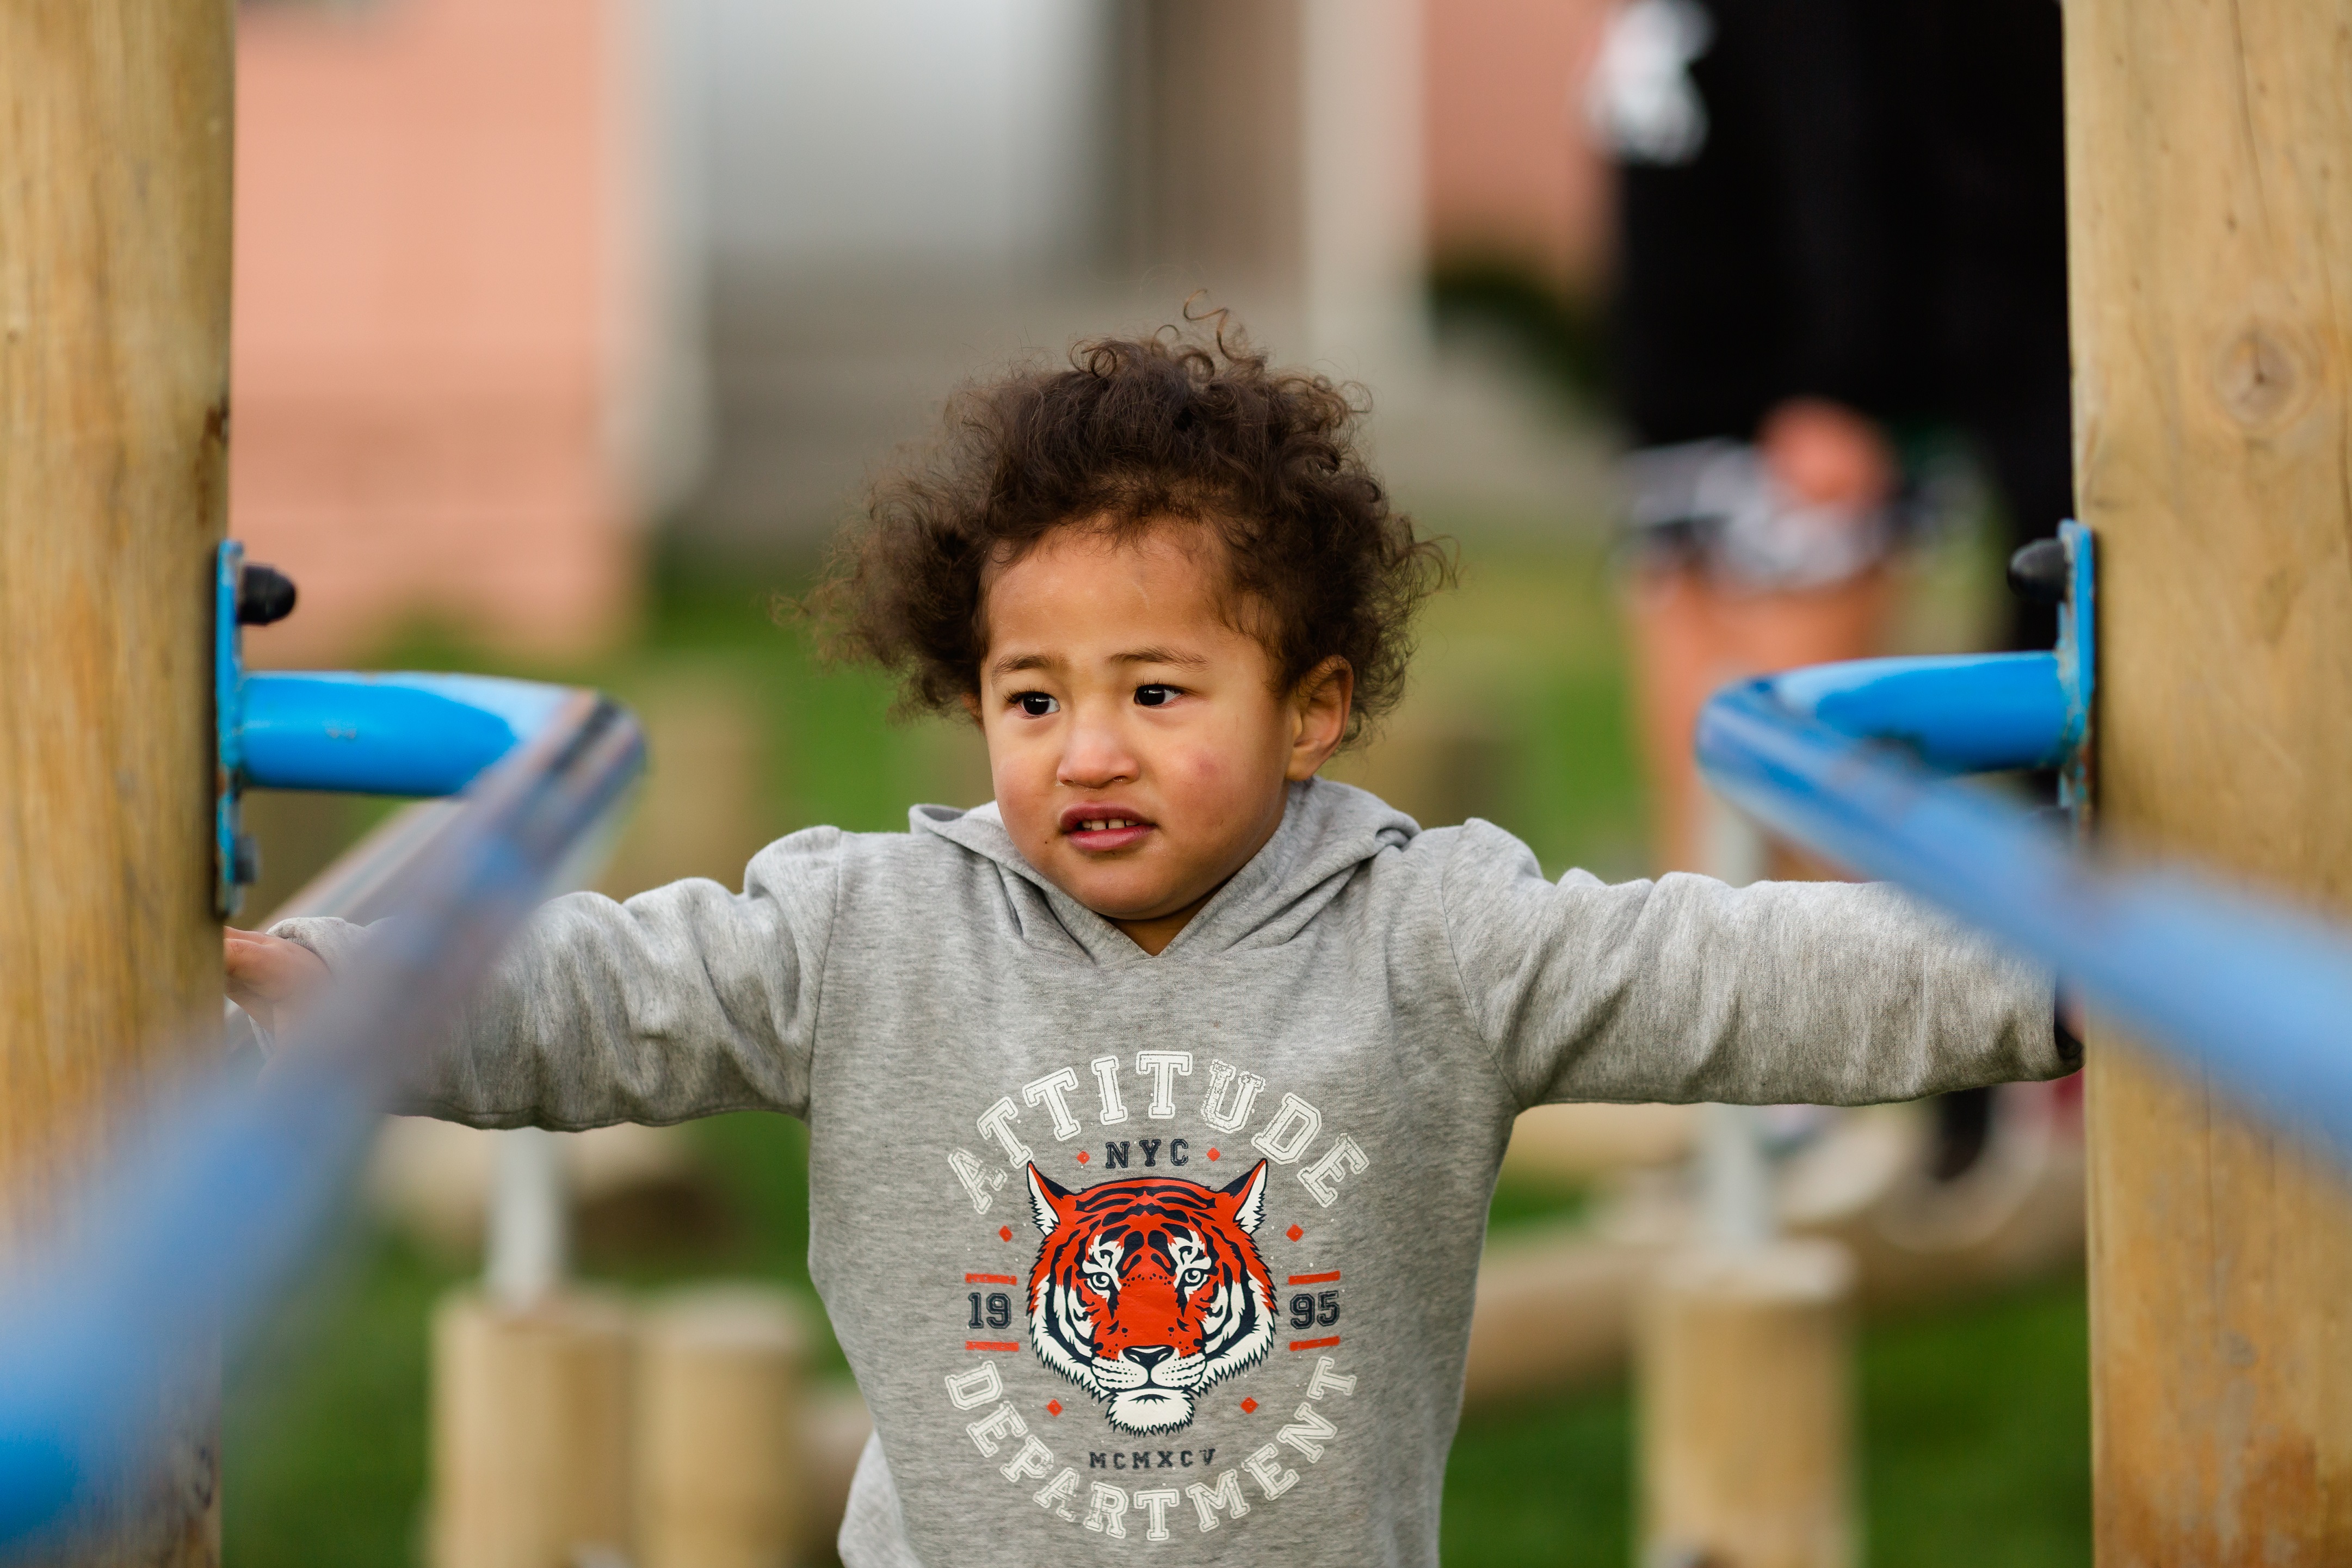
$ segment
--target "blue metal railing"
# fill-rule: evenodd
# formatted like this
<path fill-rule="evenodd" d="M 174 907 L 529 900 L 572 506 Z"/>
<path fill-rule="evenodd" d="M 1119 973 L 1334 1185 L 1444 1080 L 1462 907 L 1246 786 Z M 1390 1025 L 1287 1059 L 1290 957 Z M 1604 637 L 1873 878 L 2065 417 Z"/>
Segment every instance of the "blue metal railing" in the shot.
<path fill-rule="evenodd" d="M 241 544 L 228 540 L 216 550 L 214 595 L 216 911 L 226 920 L 240 911 L 244 887 L 258 875 L 257 851 L 243 831 L 241 800 L 247 787 L 415 796 L 454 795 L 552 721 L 570 693 L 564 687 L 468 674 L 404 672 L 249 672 L 244 663 L 243 626 L 273 623 L 292 611 L 296 602 L 295 585 L 274 569 L 247 563 Z"/>
<path fill-rule="evenodd" d="M 239 731 L 243 778 L 250 786 L 423 796 L 453 795 L 547 723 L 565 696 L 564 689 L 530 682 L 458 674 L 314 672 L 299 674 L 254 673 L 244 678 Z"/>
<path fill-rule="evenodd" d="M 432 794 L 466 788 L 463 804 L 407 818 L 347 876 L 346 909 L 394 919 L 257 1086 L 214 1081 L 159 1102 L 146 1152 L 113 1176 L 67 1244 L 19 1268 L 0 1300 L 0 1544 L 29 1541 L 141 1462 L 160 1392 L 202 1365 L 207 1346 L 250 1325 L 320 1229 L 360 1155 L 372 1118 L 425 1053 L 548 883 L 616 803 L 643 761 L 643 742 L 628 715 L 592 694 L 459 677 L 244 676 L 230 643 L 221 684 L 225 844 L 235 844 L 235 789 L 244 783 Z M 1696 735 L 1700 763 L 1715 787 L 1770 827 L 1870 876 L 1901 883 L 2057 970 L 2105 1013 L 2265 1111 L 2352 1159 L 2352 942 L 2328 924 L 2182 872 L 2104 870 L 2076 858 L 2062 833 L 1950 772 L 2054 764 L 2083 797 L 2093 664 L 2089 540 L 2070 532 L 2072 584 L 2054 653 L 1824 666 L 1728 688 L 1706 706 Z"/>
<path fill-rule="evenodd" d="M 2332 924 L 2186 870 L 2108 868 L 2077 856 L 2065 836 L 2022 805 L 1948 775 L 1954 769 L 2066 765 L 2080 790 L 2091 671 L 2089 538 L 2071 523 L 2073 647 L 1995 660 L 1890 660 L 1822 667 L 1727 688 L 1703 710 L 1696 740 L 1699 763 L 1713 787 L 1769 828 L 1866 876 L 1901 884 L 2055 971 L 2100 1012 L 2276 1121 L 2315 1137 L 2339 1159 L 2352 1163 L 2352 940 Z M 2073 690 L 2055 704 L 2050 675 Z"/>
<path fill-rule="evenodd" d="M 438 725 L 406 757 L 379 750 L 376 761 L 412 767 L 420 755 L 442 771 L 404 781 L 415 793 L 466 783 L 464 800 L 402 822 L 396 846 L 355 869 L 349 909 L 394 916 L 311 1016 L 288 1033 L 274 1067 L 256 1084 L 220 1075 L 160 1097 L 149 1109 L 145 1152 L 115 1173 L 83 1208 L 71 1239 L 19 1264 L 0 1302 L 0 1543 L 31 1544 L 142 1463 L 156 1415 L 180 1379 L 200 1378 L 212 1347 L 249 1329 L 325 1225 L 363 1151 L 376 1113 L 422 1066 L 426 1053 L 549 883 L 614 808 L 643 763 L 643 740 L 628 713 L 593 693 L 455 678 L 404 678 L 399 684 L 343 678 L 414 708 L 405 716 Z M 292 705 L 274 705 L 263 676 L 245 680 L 246 778 L 297 784 L 333 771 L 338 746 L 364 752 L 373 738 L 298 733 L 322 715 L 310 711 L 281 738 L 268 731 Z M 380 770 L 347 787 L 387 788 Z"/>
<path fill-rule="evenodd" d="M 2044 652 L 1950 658 L 1885 658 L 1798 668 L 1774 679 L 1776 698 L 1794 712 L 1818 720 L 1835 731 L 1898 743 L 1930 768 L 1956 773 L 2059 766 L 2081 739 L 2055 654 Z"/>

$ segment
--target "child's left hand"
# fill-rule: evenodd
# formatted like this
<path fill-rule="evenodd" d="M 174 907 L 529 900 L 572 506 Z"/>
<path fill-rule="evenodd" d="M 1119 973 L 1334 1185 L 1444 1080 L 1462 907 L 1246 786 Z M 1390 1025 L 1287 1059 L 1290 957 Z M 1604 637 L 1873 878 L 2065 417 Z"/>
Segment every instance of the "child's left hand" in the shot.
<path fill-rule="evenodd" d="M 328 979 L 328 969 L 317 954 L 300 944 L 265 933 L 223 927 L 226 994 L 265 1030 L 275 1034 Z"/>

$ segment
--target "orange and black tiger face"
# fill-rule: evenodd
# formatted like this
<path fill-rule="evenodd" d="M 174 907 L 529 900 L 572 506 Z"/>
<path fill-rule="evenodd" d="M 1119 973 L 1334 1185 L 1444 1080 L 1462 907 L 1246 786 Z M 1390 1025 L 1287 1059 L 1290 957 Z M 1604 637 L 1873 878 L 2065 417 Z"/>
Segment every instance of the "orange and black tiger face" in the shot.
<path fill-rule="evenodd" d="M 1171 1432 L 1190 1425 L 1197 1397 L 1214 1383 L 1256 1363 L 1270 1351 L 1276 1321 L 1272 1281 L 1251 1237 L 1263 1218 L 1267 1167 L 1264 1162 L 1222 1190 L 1175 1178 L 1126 1177 L 1072 1193 L 1031 1165 L 1027 1174 L 1034 1217 L 1044 1237 L 1029 1284 L 1029 1313 L 1035 1350 L 1045 1364 L 1108 1404 L 1108 1421 L 1117 1431 L 1138 1435 Z"/>

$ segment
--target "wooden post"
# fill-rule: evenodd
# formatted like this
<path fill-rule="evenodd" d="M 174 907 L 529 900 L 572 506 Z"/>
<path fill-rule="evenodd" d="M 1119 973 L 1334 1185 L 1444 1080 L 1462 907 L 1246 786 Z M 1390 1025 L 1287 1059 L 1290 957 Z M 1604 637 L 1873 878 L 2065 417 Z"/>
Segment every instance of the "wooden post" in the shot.
<path fill-rule="evenodd" d="M 2079 510 L 2101 542 L 2101 824 L 2116 840 L 2210 865 L 2346 918 L 2352 903 L 2352 0 L 2066 0 L 2065 21 Z M 2089 1113 L 2095 1474 L 2098 1561 L 2106 1567 L 2352 1563 L 2352 1190 L 2294 1145 L 2242 1119 L 2210 1084 L 2153 1062 L 2102 1029 L 2092 1042 Z"/>
<path fill-rule="evenodd" d="M 749 1286 L 709 1287 L 683 1294 L 646 1315 L 641 1331 L 636 1415 L 638 1568 L 785 1568 L 798 1558 L 811 1501 L 804 1447 L 802 1376 L 806 1339 L 794 1301 L 782 1291 Z"/>
<path fill-rule="evenodd" d="M 624 1560 L 630 1537 L 630 1419 L 632 1322 L 619 1303 L 581 1293 L 557 1293 L 527 1311 L 507 1311 L 467 1291 L 444 1300 L 433 1323 L 433 1568 L 579 1568 L 585 1561 Z"/>
<path fill-rule="evenodd" d="M 232 0 L 11 0 L 0 8 L 0 1253 L 62 1217 L 66 1195 L 127 1124 L 117 1114 L 169 1058 L 217 1038 L 221 989 L 219 932 L 212 913 L 210 637 L 213 546 L 223 536 L 227 410 L 233 16 Z M 198 1394 L 159 1411 L 163 1463 L 148 1485 L 107 1502 L 85 1542 L 45 1562 L 192 1565 L 217 1561 L 216 1465 L 210 1396 Z"/>
<path fill-rule="evenodd" d="M 1854 1559 L 1850 1458 L 1853 1265 L 1836 1243 L 1811 1240 L 1685 1253 L 1661 1268 L 1638 1331 L 1643 1563 L 1681 1568 L 1846 1568 Z"/>

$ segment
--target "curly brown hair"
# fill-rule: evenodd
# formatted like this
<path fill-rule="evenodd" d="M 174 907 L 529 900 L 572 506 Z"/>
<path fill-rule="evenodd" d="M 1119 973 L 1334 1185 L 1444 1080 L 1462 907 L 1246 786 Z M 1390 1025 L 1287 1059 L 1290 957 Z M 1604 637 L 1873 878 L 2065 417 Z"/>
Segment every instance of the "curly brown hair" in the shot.
<path fill-rule="evenodd" d="M 927 461 L 883 478 L 871 492 L 863 521 L 847 530 L 806 609 L 820 623 L 827 653 L 881 665 L 901 676 L 904 711 L 951 710 L 977 692 L 985 641 L 983 581 L 989 566 L 1011 563 L 1057 527 L 1084 526 L 1130 536 L 1171 520 L 1211 527 L 1224 549 L 1227 601 L 1246 608 L 1246 626 L 1266 647 L 1286 690 L 1333 654 L 1346 658 L 1356 677 L 1348 741 L 1396 705 L 1411 654 L 1410 625 L 1423 599 L 1453 575 L 1444 542 L 1417 537 L 1353 444 L 1365 407 L 1359 390 L 1306 372 L 1273 369 L 1214 313 L 1219 327 L 1205 343 L 1169 327 L 1147 338 L 1099 338 L 1075 346 L 1066 369 L 1034 368 L 966 389 L 950 405 L 944 438 Z"/>

